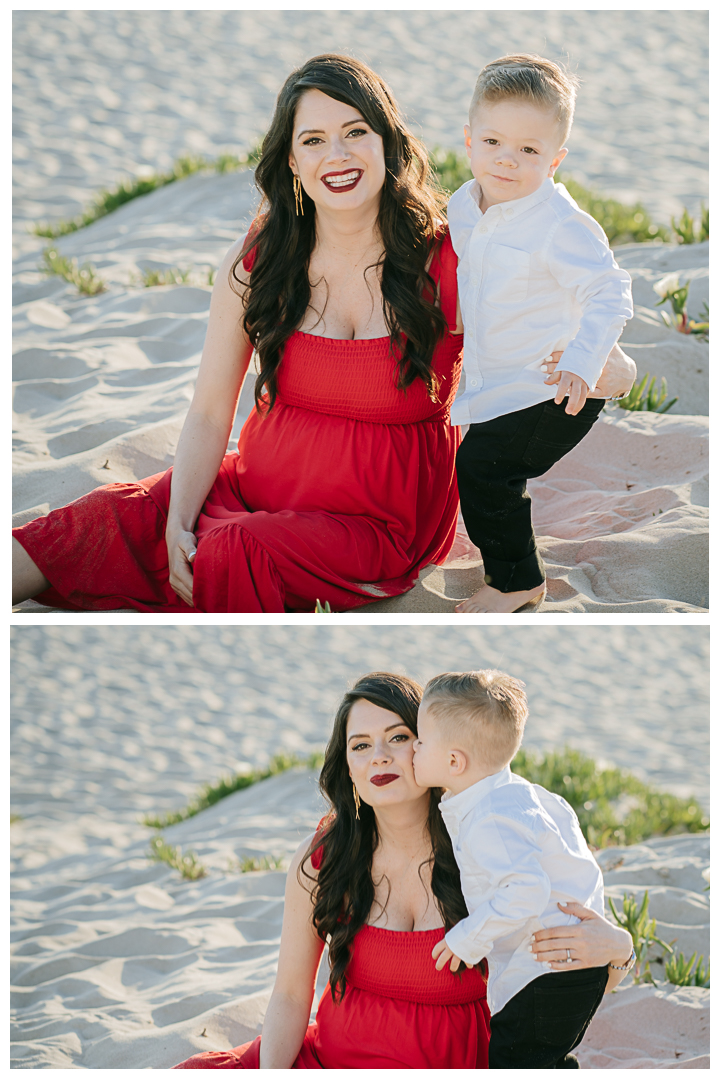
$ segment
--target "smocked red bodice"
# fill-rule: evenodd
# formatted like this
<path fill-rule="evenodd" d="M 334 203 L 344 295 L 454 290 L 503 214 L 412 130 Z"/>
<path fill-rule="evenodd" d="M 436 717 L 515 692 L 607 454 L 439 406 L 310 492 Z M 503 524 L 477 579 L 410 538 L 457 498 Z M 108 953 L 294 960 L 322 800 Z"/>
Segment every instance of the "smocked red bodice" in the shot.
<path fill-rule="evenodd" d="M 485 981 L 479 968 L 470 968 L 457 975 L 451 973 L 448 964 L 441 972 L 436 971 L 432 953 L 433 948 L 445 935 L 444 929 L 408 932 L 392 931 L 366 924 L 355 936 L 351 960 L 346 971 L 347 982 L 350 986 L 392 999 L 431 1005 L 456 1005 L 469 1003 L 485 998 Z"/>
<path fill-rule="evenodd" d="M 344 418 L 383 424 L 411 424 L 421 422 L 446 422 L 460 377 L 459 343 L 451 337 L 437 347 L 434 359 L 434 368 L 440 382 L 437 401 L 432 401 L 423 380 L 416 378 L 405 393 L 396 389 L 397 363 L 390 354 L 389 338 L 358 340 L 335 340 L 298 331 L 287 342 L 278 374 L 278 399 L 285 404 Z M 368 387 L 373 387 L 373 393 L 368 395 Z"/>

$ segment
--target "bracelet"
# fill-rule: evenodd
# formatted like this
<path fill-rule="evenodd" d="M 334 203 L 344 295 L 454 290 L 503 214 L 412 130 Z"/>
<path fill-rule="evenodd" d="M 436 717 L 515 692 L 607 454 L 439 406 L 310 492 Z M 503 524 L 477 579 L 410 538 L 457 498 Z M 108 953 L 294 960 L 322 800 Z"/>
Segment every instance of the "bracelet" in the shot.
<path fill-rule="evenodd" d="M 633 965 L 637 959 L 636 954 L 634 947 L 632 949 L 631 955 L 627 962 L 622 965 L 616 965 L 610 962 L 608 966 L 616 970 L 622 971 L 626 971 L 630 969 Z"/>

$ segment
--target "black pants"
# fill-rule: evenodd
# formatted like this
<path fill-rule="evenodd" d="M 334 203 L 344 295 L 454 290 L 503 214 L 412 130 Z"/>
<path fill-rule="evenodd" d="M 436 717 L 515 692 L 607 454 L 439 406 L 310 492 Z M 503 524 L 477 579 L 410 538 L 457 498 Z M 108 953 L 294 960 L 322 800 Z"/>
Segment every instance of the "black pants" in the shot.
<path fill-rule="evenodd" d="M 601 1002 L 608 979 L 607 966 L 563 972 L 553 972 L 541 975 L 523 988 L 491 1019 L 491 1034 L 489 1048 L 489 1068 L 553 1068 L 578 1067 L 574 1058 L 567 1059 L 568 1053 L 580 1043 L 593 1016 Z"/>
<path fill-rule="evenodd" d="M 486 583 L 503 592 L 527 590 L 540 585 L 545 579 L 544 566 L 536 547 L 531 518 L 531 502 L 526 486 L 527 479 L 542 475 L 578 444 L 590 430 L 604 406 L 604 399 L 589 399 L 576 417 L 565 413 L 566 401 L 559 405 L 549 401 L 481 423 L 471 425 L 458 450 L 456 464 L 462 514 L 469 537 L 480 550 L 483 558 Z"/>

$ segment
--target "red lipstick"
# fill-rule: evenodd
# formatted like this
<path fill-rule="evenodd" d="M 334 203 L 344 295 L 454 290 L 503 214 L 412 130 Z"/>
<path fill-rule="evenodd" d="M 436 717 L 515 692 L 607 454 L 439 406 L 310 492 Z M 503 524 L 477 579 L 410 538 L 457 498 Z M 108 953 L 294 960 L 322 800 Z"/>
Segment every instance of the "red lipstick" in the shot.
<path fill-rule="evenodd" d="M 399 774 L 379 774 L 370 778 L 371 782 L 376 786 L 384 786 L 392 782 L 397 779 Z"/>
<path fill-rule="evenodd" d="M 352 190 L 356 187 L 363 175 L 363 171 L 355 168 L 341 171 L 327 173 L 321 178 L 327 189 L 336 192 L 343 192 Z"/>

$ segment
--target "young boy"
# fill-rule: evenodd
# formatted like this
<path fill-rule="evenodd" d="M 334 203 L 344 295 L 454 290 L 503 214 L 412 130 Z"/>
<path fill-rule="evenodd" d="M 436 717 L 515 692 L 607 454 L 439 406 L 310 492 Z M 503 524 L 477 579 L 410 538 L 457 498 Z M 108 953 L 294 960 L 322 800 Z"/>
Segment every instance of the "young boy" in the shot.
<path fill-rule="evenodd" d="M 543 474 L 586 436 L 604 406 L 604 399 L 589 399 L 606 359 L 632 312 L 631 277 L 616 265 L 603 230 L 551 177 L 568 152 L 564 145 L 572 124 L 577 81 L 549 60 L 524 54 L 500 59 L 482 69 L 471 102 L 465 142 L 474 178 L 453 194 L 447 207 L 451 238 L 458 260 L 458 283 L 464 334 L 464 375 L 450 416 L 454 425 L 471 425 L 457 453 L 457 473 L 462 513 L 468 535 L 482 553 L 486 585 L 456 608 L 460 612 L 507 612 L 538 609 L 545 595 L 545 568 L 535 545 L 526 480 Z M 553 383 L 547 384 L 544 365 L 555 350 L 564 350 Z"/>
<path fill-rule="evenodd" d="M 575 813 L 564 799 L 511 773 L 509 764 L 521 743 L 528 708 L 522 682 L 498 671 L 441 674 L 428 683 L 420 706 L 414 764 L 417 784 L 446 789 L 439 806 L 453 845 L 469 915 L 451 929 L 433 951 L 439 971 L 449 960 L 454 971 L 459 958 L 469 965 L 488 958 L 488 1003 L 491 1013 L 489 1068 L 541 1068 L 580 1067 L 569 1052 L 578 1045 L 606 990 L 608 967 L 555 970 L 549 964 L 537 961 L 530 945 L 536 930 L 576 923 L 575 917 L 557 906 L 574 900 L 603 916 L 603 878 L 586 844 Z M 627 971 L 635 956 L 620 959 L 611 966 Z M 567 964 L 572 964 L 572 951 L 567 949 Z"/>

